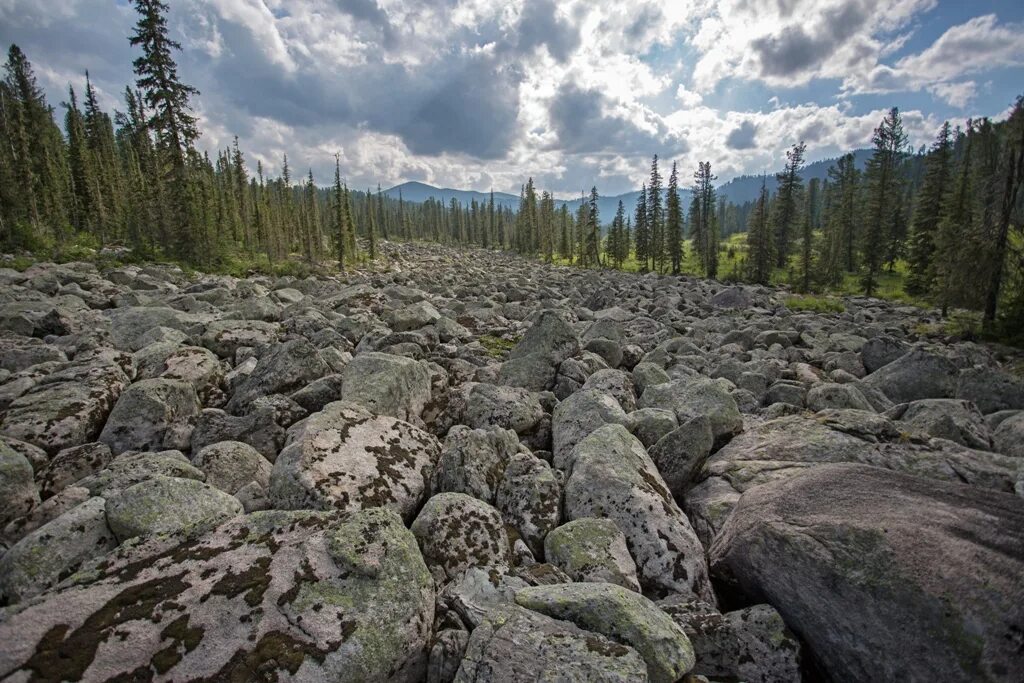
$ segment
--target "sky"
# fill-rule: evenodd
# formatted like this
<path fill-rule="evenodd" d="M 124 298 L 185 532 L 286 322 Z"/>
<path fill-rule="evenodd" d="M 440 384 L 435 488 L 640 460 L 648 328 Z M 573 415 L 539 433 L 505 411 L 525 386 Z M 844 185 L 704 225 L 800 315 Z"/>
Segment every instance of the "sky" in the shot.
<path fill-rule="evenodd" d="M 682 184 L 688 184 L 698 161 L 710 161 L 719 179 L 780 169 L 787 149 L 802 139 L 810 162 L 870 145 L 871 133 L 889 107 L 899 106 L 912 146 L 928 145 L 944 120 L 959 123 L 971 117 L 1003 118 L 1024 87 L 1024 3 L 1019 0 L 629 0 L 168 0 L 171 35 L 183 46 L 178 58 L 180 76 L 202 92 L 193 102 L 202 125 L 201 147 L 211 151 L 228 146 L 236 134 L 252 171 L 258 159 L 275 176 L 286 152 L 295 175 L 311 168 L 319 184 L 331 182 L 336 153 L 349 186 L 358 188 L 420 181 L 441 187 L 516 192 L 527 177 L 563 198 L 594 186 L 605 196 L 638 189 L 657 153 L 665 171 L 677 160 Z M 67 100 L 67 86 L 83 87 L 87 69 L 106 109 L 123 109 L 123 88 L 134 80 L 130 63 L 137 55 L 127 42 L 137 15 L 125 0 L 0 0 L 0 42 L 19 44 L 30 59 L 52 105 Z"/>

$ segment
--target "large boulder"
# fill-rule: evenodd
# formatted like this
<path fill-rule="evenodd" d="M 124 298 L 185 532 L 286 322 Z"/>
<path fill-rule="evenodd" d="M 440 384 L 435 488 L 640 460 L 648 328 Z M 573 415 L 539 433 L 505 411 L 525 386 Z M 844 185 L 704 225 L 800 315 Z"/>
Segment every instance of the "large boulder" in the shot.
<path fill-rule="evenodd" d="M 461 423 L 473 428 L 481 428 L 495 426 L 512 430 L 521 435 L 531 432 L 541 421 L 545 413 L 537 394 L 519 387 L 502 386 L 486 383 L 466 382 L 451 394 L 445 418 L 449 423 Z"/>
<path fill-rule="evenodd" d="M 863 381 L 864 385 L 879 390 L 895 403 L 906 403 L 922 399 L 953 397 L 956 387 L 959 370 L 950 358 L 922 349 L 917 349 L 900 356 L 891 362 L 868 375 Z"/>
<path fill-rule="evenodd" d="M 342 399 L 358 404 L 376 414 L 387 415 L 403 420 L 417 420 L 431 397 L 431 385 L 430 374 L 422 364 L 410 358 L 377 352 L 367 352 L 356 355 L 342 372 Z"/>
<path fill-rule="evenodd" d="M 598 634 L 580 628 L 569 622 L 556 620 L 534 611 L 513 606 L 491 612 L 471 634 L 462 662 L 455 678 L 456 683 L 532 683 L 536 681 L 592 681 L 596 683 L 607 683 L 646 680 L 648 666 L 636 651 Z"/>
<path fill-rule="evenodd" d="M 286 430 L 278 421 L 277 411 L 270 405 L 257 407 L 247 414 L 239 416 L 231 415 L 222 410 L 214 408 L 204 409 L 197 419 L 191 438 L 191 448 L 193 453 L 197 453 L 208 445 L 225 441 L 237 441 L 250 445 L 271 462 L 275 460 L 286 439 Z"/>
<path fill-rule="evenodd" d="M 627 415 L 614 397 L 595 389 L 584 389 L 573 394 L 557 405 L 552 413 L 552 429 L 553 463 L 557 468 L 565 470 L 570 453 L 579 442 L 602 426 L 609 424 L 626 425 Z"/>
<path fill-rule="evenodd" d="M 969 449 L 949 441 L 910 433 L 882 415 L 856 410 L 823 411 L 812 418 L 795 415 L 764 422 L 743 433 L 708 459 L 695 479 L 697 485 L 685 492 L 685 506 L 694 527 L 705 544 L 709 544 L 743 492 L 762 484 L 795 475 L 806 469 L 829 463 L 861 463 L 945 481 L 964 481 L 979 486 L 1012 492 L 1018 464 L 1006 456 Z"/>
<path fill-rule="evenodd" d="M 26 513 L 40 502 L 40 495 L 34 481 L 33 468 L 27 459 L 2 441 L 0 441 L 0 529 L 12 520 Z"/>
<path fill-rule="evenodd" d="M 510 543 L 500 513 L 489 504 L 461 493 L 440 493 L 429 499 L 410 527 L 419 544 L 426 562 L 441 583 L 446 582 L 471 567 L 490 568 L 505 572 L 511 565 Z"/>
<path fill-rule="evenodd" d="M 911 403 L 898 405 L 886 413 L 887 417 L 899 421 L 917 431 L 936 437 L 949 440 L 970 448 L 990 450 L 992 446 L 992 438 L 983 416 L 974 404 L 968 401 L 953 399 L 922 399 Z"/>
<path fill-rule="evenodd" d="M 107 522 L 115 535 L 122 542 L 129 538 L 182 531 L 203 531 L 242 513 L 242 505 L 236 498 L 206 483 L 190 479 L 157 475 L 112 494 L 105 504 Z"/>
<path fill-rule="evenodd" d="M 94 570 L 8 612 L 0 626 L 0 676 L 27 680 L 35 676 L 55 680 L 254 680 L 373 680 L 418 681 L 423 679 L 434 608 L 432 581 L 412 537 L 394 512 L 368 509 L 350 514 L 270 511 L 237 518 L 198 538 L 159 537 L 118 550 Z"/>
<path fill-rule="evenodd" d="M 276 323 L 265 322 L 256 320 L 220 320 L 209 323 L 199 340 L 202 346 L 210 350 L 223 359 L 233 360 L 239 347 L 258 347 L 276 342 L 280 334 L 280 325 Z"/>
<path fill-rule="evenodd" d="M 710 549 L 712 569 L 727 590 L 775 606 L 834 680 L 877 680 L 1010 681 L 1024 668 L 1024 654 L 1013 635 L 1024 619 L 1024 588 L 1019 579 L 1024 571 L 1024 501 L 1012 495 L 960 484 L 920 478 L 869 466 L 844 464 L 815 467 L 795 476 L 748 490 Z"/>
<path fill-rule="evenodd" d="M 193 457 L 192 464 L 205 473 L 207 483 L 223 491 L 234 495 L 243 487 L 254 482 L 264 489 L 268 487 L 271 469 L 271 463 L 250 445 L 236 441 L 223 441 L 204 447 Z"/>
<path fill-rule="evenodd" d="M 556 473 L 547 462 L 528 453 L 519 452 L 510 457 L 495 498 L 495 506 L 501 513 L 505 523 L 515 529 L 519 536 L 536 556 L 542 555 L 546 535 L 559 524 L 561 505 L 561 485 Z"/>
<path fill-rule="evenodd" d="M 123 390 L 129 385 L 129 379 L 121 365 L 105 360 L 74 362 L 52 373 L 10 403 L 0 422 L 0 433 L 38 446 L 52 455 L 65 448 L 95 441 Z"/>
<path fill-rule="evenodd" d="M 680 424 L 699 416 L 706 416 L 711 424 L 713 435 L 717 441 L 724 441 L 743 430 L 743 418 L 735 400 L 723 385 L 727 381 L 697 377 L 677 380 L 647 387 L 641 397 L 638 405 L 642 408 L 660 408 L 674 411 Z"/>
<path fill-rule="evenodd" d="M 630 551 L 636 562 L 641 585 L 648 594 L 659 597 L 672 593 L 692 594 L 708 601 L 714 601 L 708 577 L 704 551 L 689 522 L 674 500 L 642 444 L 621 425 L 605 425 L 577 444 L 570 457 L 570 476 L 565 486 L 564 505 L 566 517 L 571 520 L 589 517 L 607 518 L 615 522 L 624 534 Z"/>
<path fill-rule="evenodd" d="M 407 521 L 412 519 L 426 498 L 432 473 L 438 459 L 439 445 L 435 437 L 407 423 L 388 416 L 375 416 L 359 406 L 343 402 L 336 402 L 290 427 L 288 434 L 288 443 L 275 460 L 270 476 L 270 499 L 273 506 L 282 509 L 353 510 L 376 507 L 389 507 Z"/>
<path fill-rule="evenodd" d="M 995 450 L 1008 456 L 1019 458 L 1024 458 L 1024 412 L 1021 412 L 1002 421 L 996 429 L 993 435 L 993 439 Z"/>
<path fill-rule="evenodd" d="M 239 414 L 248 412 L 253 401 L 261 397 L 273 394 L 288 394 L 331 372 L 331 368 L 323 359 L 317 349 L 304 338 L 299 338 L 270 347 L 269 351 L 259 359 L 255 368 L 236 388 L 226 408 L 230 413 Z"/>
<path fill-rule="evenodd" d="M 976 367 L 962 370 L 958 376 L 955 392 L 956 398 L 973 402 L 984 415 L 1002 410 L 1015 409 L 1024 409 L 1024 380 L 1009 374 L 990 367 Z"/>
<path fill-rule="evenodd" d="M 187 451 L 190 446 L 192 431 L 201 408 L 195 389 L 192 385 L 184 381 L 167 379 L 148 379 L 133 384 L 121 394 L 98 439 L 109 446 L 115 455 L 132 449 L 136 451 L 173 449 Z"/>
<path fill-rule="evenodd" d="M 463 425 L 456 425 L 448 432 L 442 447 L 439 461 L 433 476 L 432 489 L 435 493 L 444 492 L 455 492 L 464 493 L 493 504 L 510 458 L 518 452 L 519 442 L 516 432 L 496 427 L 481 429 L 471 429 Z"/>
<path fill-rule="evenodd" d="M 554 383 L 559 364 L 578 353 L 580 348 L 579 339 L 571 325 L 567 322 L 561 312 L 551 309 L 542 311 L 537 319 L 523 337 L 509 353 L 508 360 L 502 364 L 499 377 L 502 384 L 521 387 L 534 391 L 541 391 L 551 389 Z"/>
<path fill-rule="evenodd" d="M 77 481 L 74 485 L 86 489 L 93 496 L 112 497 L 115 493 L 156 476 L 163 476 L 202 481 L 206 478 L 204 473 L 190 464 L 187 458 L 177 450 L 153 453 L 125 453 L 114 458 L 100 470 Z"/>
<path fill-rule="evenodd" d="M 658 607 L 671 617 L 685 632 L 695 650 L 696 664 L 692 673 L 717 681 L 743 681 L 747 683 L 771 683 L 801 680 L 801 644 L 786 626 L 779 612 L 768 605 L 755 605 L 723 614 L 711 606 L 696 599 L 672 596 L 657 603 Z"/>
<path fill-rule="evenodd" d="M 387 321 L 392 330 L 396 332 L 402 332 L 416 330 L 439 320 L 442 316 L 433 305 L 426 301 L 420 301 L 392 311 L 387 315 Z"/>
<path fill-rule="evenodd" d="M 636 650 L 646 662 L 649 680 L 653 683 L 674 683 L 693 668 L 695 661 L 694 652 L 689 640 L 681 628 L 652 602 L 638 593 L 609 583 L 572 583 L 546 586 L 529 587 L 516 592 L 516 604 L 557 619 L 570 621 L 580 627 L 606 636 Z"/>
<path fill-rule="evenodd" d="M 0 557 L 0 600 L 12 604 L 42 592 L 78 570 L 86 561 L 102 555 L 116 547 L 117 541 L 107 524 L 104 499 L 96 497 L 87 500 L 28 534 Z"/>
<path fill-rule="evenodd" d="M 567 523 L 548 533 L 544 543 L 544 556 L 546 561 L 565 571 L 575 582 L 605 582 L 618 585 L 639 592 L 640 588 L 637 576 L 636 565 L 629 553 L 625 536 L 615 523 L 609 519 L 582 518 Z"/>

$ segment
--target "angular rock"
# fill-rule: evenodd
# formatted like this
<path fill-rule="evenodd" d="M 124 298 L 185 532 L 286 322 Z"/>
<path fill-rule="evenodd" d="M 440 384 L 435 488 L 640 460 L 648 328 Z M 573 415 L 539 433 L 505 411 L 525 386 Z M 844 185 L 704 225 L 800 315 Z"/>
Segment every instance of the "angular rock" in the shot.
<path fill-rule="evenodd" d="M 111 497 L 120 491 L 157 476 L 163 476 L 204 481 L 206 474 L 191 465 L 187 459 L 178 450 L 154 453 L 127 453 L 116 457 L 98 472 L 78 480 L 75 485 L 86 489 L 94 496 Z"/>
<path fill-rule="evenodd" d="M 536 557 L 541 555 L 546 535 L 559 524 L 561 511 L 561 486 L 550 464 L 528 453 L 516 453 L 510 457 L 496 495 L 495 506 L 501 513 L 506 524 L 514 528 Z"/>
<path fill-rule="evenodd" d="M 463 425 L 455 425 L 448 433 L 442 446 L 440 458 L 432 479 L 432 489 L 435 493 L 446 492 L 464 493 L 489 503 L 493 504 L 510 458 L 518 452 L 519 441 L 515 431 L 492 427 L 485 429 L 471 429 Z"/>
<path fill-rule="evenodd" d="M 643 660 L 634 650 L 567 622 L 555 620 L 533 611 L 514 606 L 491 614 L 471 634 L 463 660 L 455 678 L 456 683 L 529 683 L 548 680 L 589 681 L 600 683 L 646 680 L 647 668 Z"/>
<path fill-rule="evenodd" d="M 151 379 L 140 381 L 128 387 L 120 396 L 99 436 L 99 441 L 108 445 L 115 455 L 130 450 L 157 450 L 172 449 L 188 451 L 193 428 L 201 409 L 194 387 L 185 381 L 166 379 Z"/>
<path fill-rule="evenodd" d="M 435 437 L 409 424 L 388 416 L 375 416 L 359 406 L 343 402 L 335 402 L 293 426 L 288 433 L 288 443 L 275 460 L 270 476 L 269 494 L 273 506 L 280 509 L 356 510 L 377 507 L 386 507 L 395 511 L 405 520 L 410 521 L 427 497 L 429 481 L 439 456 L 439 445 Z"/>
<path fill-rule="evenodd" d="M 890 399 L 896 403 L 906 403 L 923 399 L 952 397 L 955 391 L 958 374 L 958 369 L 952 361 L 945 357 L 923 349 L 918 349 L 909 352 L 870 374 L 862 381 L 864 385 L 880 390 Z"/>
<path fill-rule="evenodd" d="M 472 567 L 493 568 L 500 572 L 508 569 L 511 564 L 510 544 L 500 513 L 489 504 L 461 493 L 441 493 L 430 498 L 421 510 L 410 528 L 419 543 L 425 561 L 441 582 L 453 579 L 461 572 Z"/>
<path fill-rule="evenodd" d="M 808 410 L 815 412 L 831 409 L 851 409 L 873 411 L 872 405 L 853 384 L 820 383 L 814 386 L 809 390 L 806 396 L 806 405 Z"/>
<path fill-rule="evenodd" d="M 117 546 L 117 540 L 107 524 L 104 498 L 89 499 L 40 527 L 20 540 L 0 558 L 0 599 L 7 604 L 13 604 L 42 592 L 78 570 L 87 561 L 103 555 Z"/>
<path fill-rule="evenodd" d="M 1024 501 L 1015 496 L 960 484 L 925 479 L 862 465 L 826 465 L 746 492 L 710 550 L 713 571 L 733 590 L 777 608 L 789 626 L 804 639 L 828 674 L 835 680 L 1011 680 L 1024 664 L 1024 653 L 1007 635 L 1024 619 L 1024 588 L 1018 579 L 1024 567 Z"/>
<path fill-rule="evenodd" d="M 0 441 L 0 528 L 10 521 L 26 513 L 40 502 L 40 496 L 34 481 L 32 466 L 25 457 Z"/>
<path fill-rule="evenodd" d="M 99 472 L 113 460 L 113 455 L 108 445 L 96 442 L 73 447 L 60 451 L 39 475 L 41 494 L 47 497 L 54 495 L 85 477 Z"/>
<path fill-rule="evenodd" d="M 639 406 L 643 408 L 660 408 L 674 411 L 680 423 L 684 423 L 690 419 L 703 415 L 710 420 L 713 434 L 716 440 L 724 440 L 743 430 L 743 418 L 734 399 L 718 380 L 712 380 L 704 378 L 693 378 L 673 381 L 648 387 L 641 396 Z"/>
<path fill-rule="evenodd" d="M 161 677 L 177 680 L 251 680 L 255 675 L 266 680 L 392 680 L 409 683 L 423 679 L 433 616 L 434 596 L 430 578 L 412 537 L 395 514 L 384 510 L 368 510 L 347 515 L 305 512 L 265 512 L 239 517 L 198 538 L 160 537 L 119 550 L 90 574 L 15 608 L 0 625 L 0 673 L 24 680 L 41 671 L 56 680 L 134 680 Z"/>
<path fill-rule="evenodd" d="M 1024 411 L 1003 421 L 994 432 L 993 439 L 995 451 L 1016 458 L 1024 458 Z"/>
<path fill-rule="evenodd" d="M 646 661 L 648 679 L 654 683 L 673 683 L 693 668 L 695 661 L 694 651 L 684 631 L 651 601 L 636 592 L 609 583 L 574 583 L 531 587 L 517 591 L 515 600 L 519 605 L 557 619 L 570 621 L 580 627 L 606 636 L 615 641 L 633 648 Z"/>
<path fill-rule="evenodd" d="M 404 420 L 418 419 L 424 408 L 431 398 L 431 385 L 429 372 L 420 363 L 409 358 L 376 352 L 365 352 L 355 356 L 342 373 L 342 399 L 362 406 L 375 414 L 387 415 Z"/>
<path fill-rule="evenodd" d="M 421 301 L 393 311 L 388 316 L 387 321 L 392 330 L 400 332 L 416 330 L 439 320 L 442 316 L 433 305 L 426 301 Z"/>
<path fill-rule="evenodd" d="M 706 600 L 714 600 L 709 582 L 703 549 L 687 519 L 675 502 L 642 445 L 621 425 L 605 425 L 579 443 L 571 454 L 571 474 L 565 486 L 564 506 L 566 517 L 571 520 L 587 517 L 603 517 L 614 521 L 626 537 L 629 549 L 636 562 L 641 584 L 647 594 L 659 596 L 675 593 L 693 594 Z"/>
<path fill-rule="evenodd" d="M 627 417 L 621 406 L 612 396 L 594 389 L 587 389 L 576 392 L 557 405 L 552 415 L 553 464 L 559 469 L 568 470 L 568 459 L 573 448 L 585 438 L 602 426 L 610 424 L 624 425 L 628 422 Z"/>
<path fill-rule="evenodd" d="M 280 325 L 276 323 L 264 322 L 257 320 L 221 320 L 208 323 L 200 339 L 200 344 L 222 358 L 230 360 L 234 359 L 238 349 L 242 347 L 257 347 L 273 343 L 277 340 L 281 332 Z"/>
<path fill-rule="evenodd" d="M 276 459 L 285 442 L 286 436 L 285 429 L 278 423 L 275 411 L 271 406 L 257 408 L 243 416 L 233 416 L 219 409 L 204 409 L 197 419 L 191 439 L 192 452 L 197 453 L 208 445 L 224 441 L 239 441 L 250 445 L 271 462 Z"/>
<path fill-rule="evenodd" d="M 607 582 L 638 592 L 640 588 L 637 576 L 636 565 L 629 553 L 625 536 L 614 522 L 608 519 L 580 518 L 565 524 L 548 533 L 544 545 L 544 556 L 547 561 L 566 572 L 574 582 Z"/>
<path fill-rule="evenodd" d="M 527 434 L 534 430 L 544 416 L 544 409 L 535 393 L 516 387 L 508 387 L 484 383 L 469 382 L 462 385 L 450 398 L 447 419 L 455 423 L 461 423 L 473 428 L 481 428 L 493 426 L 512 430 L 521 435 Z"/>
<path fill-rule="evenodd" d="M 260 358 L 253 372 L 238 385 L 226 407 L 229 413 L 240 414 L 248 412 L 250 404 L 260 397 L 276 394 L 288 394 L 331 372 L 330 368 L 322 358 L 316 348 L 303 338 L 299 338 L 272 347 L 268 353 Z"/>
<path fill-rule="evenodd" d="M 902 404 L 885 413 L 887 417 L 900 422 L 928 435 L 949 440 L 971 448 L 986 450 L 992 450 L 992 439 L 983 417 L 976 407 L 968 401 L 953 399 L 924 399 L 907 404 Z"/>
<path fill-rule="evenodd" d="M 714 436 L 711 422 L 706 416 L 698 416 L 687 421 L 655 443 L 648 451 L 651 458 L 672 494 L 680 501 L 707 459 L 714 445 Z"/>
<path fill-rule="evenodd" d="M 1001 410 L 1014 409 L 1024 409 L 1024 380 L 988 367 L 976 367 L 962 370 L 957 379 L 955 398 L 973 402 L 982 413 L 987 415 Z"/>

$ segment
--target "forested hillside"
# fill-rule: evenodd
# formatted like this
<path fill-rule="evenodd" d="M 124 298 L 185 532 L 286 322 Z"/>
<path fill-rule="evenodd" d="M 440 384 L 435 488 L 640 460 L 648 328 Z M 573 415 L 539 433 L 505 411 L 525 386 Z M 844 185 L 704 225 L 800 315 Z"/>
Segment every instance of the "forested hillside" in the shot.
<path fill-rule="evenodd" d="M 270 177 L 258 160 L 254 168 L 237 143 L 212 155 L 198 150 L 199 130 L 193 106 L 200 93 L 179 78 L 174 55 L 181 47 L 168 36 L 164 5 L 156 0 L 135 0 L 139 16 L 133 35 L 135 83 L 125 87 L 123 109 L 103 112 L 88 78 L 83 93 L 71 87 L 59 108 L 46 101 L 27 56 L 15 45 L 10 46 L 0 96 L 0 241 L 5 251 L 58 252 L 66 247 L 124 245 L 141 258 L 173 259 L 210 268 L 242 255 L 256 265 L 300 259 L 308 263 L 335 261 L 341 269 L 363 257 L 375 258 L 377 239 L 422 239 L 503 249 L 586 267 L 609 267 L 732 278 L 765 284 L 783 279 L 803 292 L 830 290 L 855 278 L 864 294 L 873 295 L 885 274 L 905 273 L 905 292 L 943 308 L 962 307 L 983 311 L 985 326 L 1019 330 L 1024 319 L 1024 243 L 1021 184 L 1024 179 L 1024 106 L 1019 99 L 1006 121 L 975 120 L 943 125 L 929 151 L 911 152 L 898 109 L 893 108 L 875 130 L 871 147 L 829 162 L 804 165 L 805 144 L 794 144 L 784 169 L 773 177 L 740 177 L 718 188 L 711 161 L 701 161 L 693 168 L 655 158 L 635 201 L 603 201 L 596 186 L 581 201 L 562 202 L 527 178 L 518 196 L 448 191 L 438 200 L 423 185 L 407 184 L 404 192 L 350 188 L 343 182 L 338 161 L 333 184 L 317 187 L 311 169 L 292 169 L 285 155 L 279 176 Z M 747 237 L 723 246 L 724 238 L 743 232 Z"/>

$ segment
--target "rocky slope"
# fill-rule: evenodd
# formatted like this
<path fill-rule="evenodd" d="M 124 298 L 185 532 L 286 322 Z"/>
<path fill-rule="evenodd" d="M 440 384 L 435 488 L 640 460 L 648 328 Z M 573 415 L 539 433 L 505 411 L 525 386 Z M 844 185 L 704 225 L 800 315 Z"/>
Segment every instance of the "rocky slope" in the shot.
<path fill-rule="evenodd" d="M 308 279 L 193 275 L 159 265 L 99 271 L 89 263 L 39 264 L 22 273 L 0 268 L 0 679 L 14 681 L 108 680 L 689 681 L 1012 681 L 1024 667 L 1024 383 L 1008 369 L 1021 360 L 1005 350 L 917 337 L 933 313 L 854 297 L 838 315 L 789 311 L 779 291 L 681 278 L 561 269 L 490 252 L 385 244 L 387 270 Z"/>

